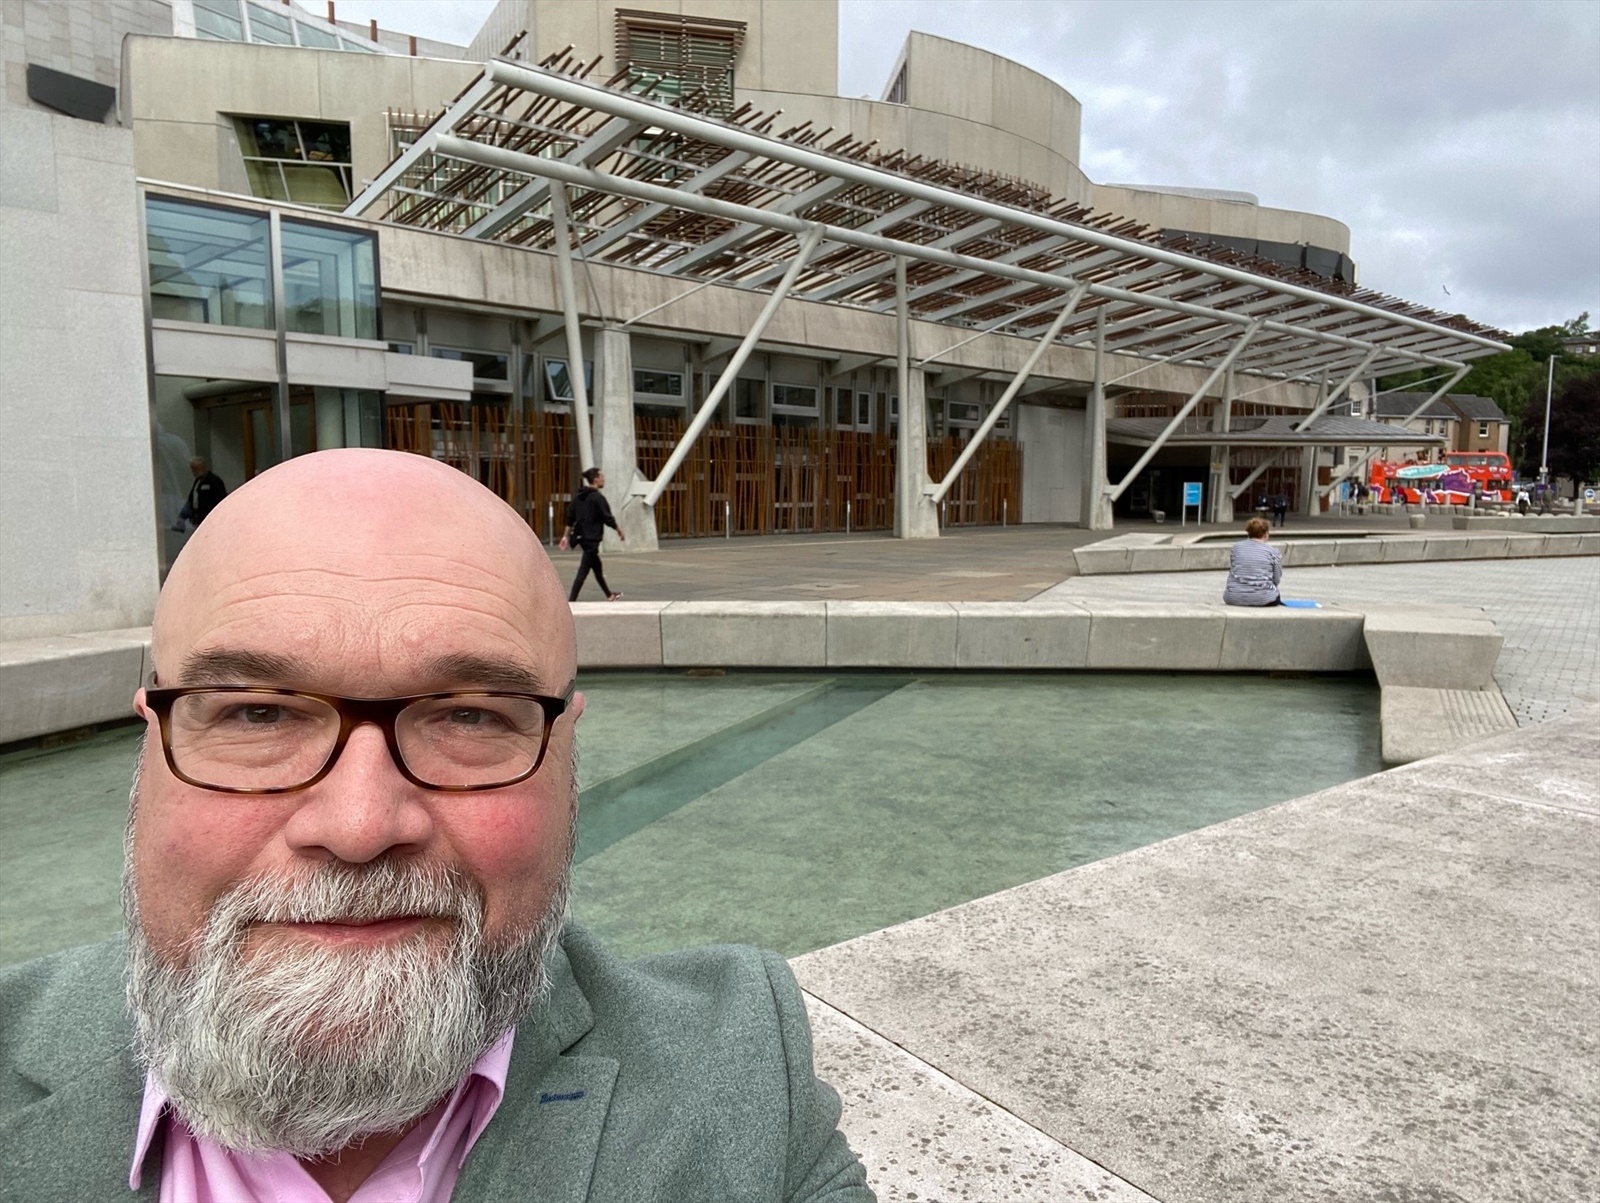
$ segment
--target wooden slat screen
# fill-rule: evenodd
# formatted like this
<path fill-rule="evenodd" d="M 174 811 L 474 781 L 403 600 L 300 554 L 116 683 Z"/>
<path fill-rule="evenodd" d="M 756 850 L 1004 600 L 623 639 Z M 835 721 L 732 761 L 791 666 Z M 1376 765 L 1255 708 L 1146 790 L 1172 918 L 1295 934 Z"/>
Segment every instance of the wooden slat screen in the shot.
<path fill-rule="evenodd" d="M 754 534 L 893 529 L 896 440 L 881 433 L 742 425 L 709 427 L 691 450 L 655 509 L 661 538 L 714 536 Z M 573 422 L 567 413 L 530 416 L 520 453 L 513 447 L 507 407 L 433 402 L 389 404 L 384 415 L 387 447 L 431 456 L 470 474 L 510 503 L 515 472 L 522 472 L 528 522 L 542 540 L 562 530 L 566 503 L 577 485 Z M 946 525 L 991 525 L 1020 519 L 1022 451 L 1014 442 L 995 439 L 985 442 L 948 494 L 941 520 Z M 684 419 L 636 417 L 637 460 L 642 473 L 653 480 L 685 431 Z M 952 437 L 929 440 L 929 475 L 940 480 L 959 453 L 961 442 Z"/>

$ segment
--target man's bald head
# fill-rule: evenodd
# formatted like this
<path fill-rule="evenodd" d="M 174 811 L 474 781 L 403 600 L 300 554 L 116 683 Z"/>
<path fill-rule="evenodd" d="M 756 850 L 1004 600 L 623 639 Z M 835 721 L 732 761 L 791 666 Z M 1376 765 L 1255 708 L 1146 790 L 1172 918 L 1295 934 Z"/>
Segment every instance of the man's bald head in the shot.
<path fill-rule="evenodd" d="M 475 654 L 534 656 L 551 692 L 569 683 L 576 665 L 571 617 L 553 568 L 531 530 L 507 505 L 465 474 L 424 456 L 378 450 L 347 449 L 304 455 L 272 468 L 227 497 L 190 540 L 171 571 L 155 613 L 153 659 L 161 683 L 181 684 L 187 659 L 214 646 L 256 642 L 263 622 L 272 628 L 282 654 L 316 661 L 334 673 L 376 675 L 370 683 L 344 681 L 345 692 L 375 696 L 393 687 L 385 680 L 406 675 L 405 660 L 440 651 L 453 630 L 484 645 Z M 359 659 L 342 669 L 335 660 Z"/>

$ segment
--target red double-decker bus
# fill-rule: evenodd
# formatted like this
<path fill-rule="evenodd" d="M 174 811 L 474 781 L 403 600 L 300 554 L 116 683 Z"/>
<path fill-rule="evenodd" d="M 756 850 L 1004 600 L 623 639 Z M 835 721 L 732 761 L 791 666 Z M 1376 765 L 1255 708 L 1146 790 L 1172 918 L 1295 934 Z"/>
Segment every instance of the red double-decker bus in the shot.
<path fill-rule="evenodd" d="M 1510 502 L 1513 498 L 1513 473 L 1509 458 L 1505 453 L 1487 451 L 1451 452 L 1444 453 L 1443 462 L 1438 464 L 1411 462 L 1400 464 L 1373 462 L 1369 484 L 1389 500 L 1414 502 L 1435 501 L 1446 504 L 1465 504 L 1475 490 L 1480 499 Z"/>

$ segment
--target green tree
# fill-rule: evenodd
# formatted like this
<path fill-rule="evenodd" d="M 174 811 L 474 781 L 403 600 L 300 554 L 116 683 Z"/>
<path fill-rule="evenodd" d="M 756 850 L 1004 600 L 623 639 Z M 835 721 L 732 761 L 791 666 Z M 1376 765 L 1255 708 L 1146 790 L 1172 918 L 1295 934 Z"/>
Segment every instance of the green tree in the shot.
<path fill-rule="evenodd" d="M 1600 371 L 1568 373 L 1557 378 L 1557 386 L 1550 408 L 1549 468 L 1552 477 L 1567 476 L 1577 484 L 1600 479 Z M 1537 400 L 1527 418 L 1527 452 L 1534 472 L 1542 449 L 1544 414 L 1542 382 Z"/>
<path fill-rule="evenodd" d="M 1455 393 L 1483 396 L 1493 399 L 1510 420 L 1510 455 L 1521 472 L 1531 475 L 1537 471 L 1549 357 L 1556 356 L 1556 396 L 1558 404 L 1566 383 L 1575 378 L 1600 377 L 1600 363 L 1568 353 L 1562 347 L 1562 340 L 1589 331 L 1589 314 L 1585 312 L 1566 322 L 1509 336 L 1510 350 L 1471 361 L 1471 370 L 1451 390 Z M 1418 391 L 1431 391 L 1438 386 L 1439 369 L 1426 368 L 1379 379 L 1380 391 L 1412 386 Z M 1555 439 L 1561 427 L 1552 415 L 1552 459 Z M 1530 437 L 1530 423 L 1536 423 L 1539 434 Z"/>

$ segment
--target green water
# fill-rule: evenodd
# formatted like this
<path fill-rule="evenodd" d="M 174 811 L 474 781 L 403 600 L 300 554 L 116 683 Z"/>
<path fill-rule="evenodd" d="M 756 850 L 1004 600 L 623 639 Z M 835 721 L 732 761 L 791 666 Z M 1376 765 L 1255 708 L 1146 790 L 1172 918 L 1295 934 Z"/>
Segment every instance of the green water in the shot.
<path fill-rule="evenodd" d="M 582 802 L 572 910 L 625 956 L 712 941 L 746 941 L 793 955 L 1380 770 L 1377 692 L 1370 680 L 1131 674 L 856 676 L 595 674 L 580 683 L 590 702 L 580 727 Z M 129 728 L 62 751 L 0 759 L 0 964 L 102 936 L 118 927 L 117 885 L 128 780 L 139 729 Z"/>

